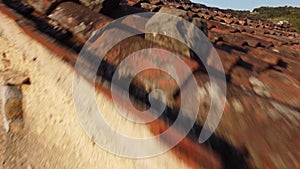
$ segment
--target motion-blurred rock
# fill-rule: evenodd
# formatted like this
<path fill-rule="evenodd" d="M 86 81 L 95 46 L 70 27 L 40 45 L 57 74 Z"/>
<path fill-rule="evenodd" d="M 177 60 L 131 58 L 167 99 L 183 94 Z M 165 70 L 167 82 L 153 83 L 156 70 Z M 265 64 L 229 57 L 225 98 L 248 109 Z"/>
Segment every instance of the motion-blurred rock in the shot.
<path fill-rule="evenodd" d="M 3 109 L 5 109 L 6 117 L 8 120 L 13 120 L 18 118 L 22 118 L 22 100 L 19 98 L 11 98 L 10 100 L 9 98 L 5 104 L 5 108 Z"/>
<path fill-rule="evenodd" d="M 12 70 L 8 69 L 7 70 L 1 71 L 0 70 L 0 75 L 2 84 L 9 85 L 21 85 L 27 83 L 29 83 L 29 78 L 25 73 Z"/>
<path fill-rule="evenodd" d="M 4 71 L 0 72 L 1 81 L 2 85 L 1 89 L 2 95 L 2 111 L 3 121 L 4 127 L 7 133 L 10 129 L 13 131 L 18 131 L 22 128 L 23 124 L 22 117 L 23 119 L 22 100 L 22 96 L 21 85 L 25 83 L 29 83 L 29 77 L 25 75 L 25 73 L 20 72 L 8 69 Z"/>
<path fill-rule="evenodd" d="M 24 127 L 24 123 L 23 120 L 19 119 L 12 121 L 9 126 L 9 131 L 12 133 L 20 133 Z"/>

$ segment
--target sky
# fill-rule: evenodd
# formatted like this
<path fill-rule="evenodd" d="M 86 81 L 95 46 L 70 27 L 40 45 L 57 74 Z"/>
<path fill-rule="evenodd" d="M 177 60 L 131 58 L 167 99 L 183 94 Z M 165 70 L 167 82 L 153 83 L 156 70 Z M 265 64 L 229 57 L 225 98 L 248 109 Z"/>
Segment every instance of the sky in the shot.
<path fill-rule="evenodd" d="M 300 0 L 191 0 L 192 2 L 199 3 L 203 4 L 210 7 L 218 7 L 222 9 L 233 9 L 244 10 L 248 10 L 252 11 L 255 8 L 263 6 L 274 6 L 272 7 L 281 6 L 285 6 L 285 5 L 289 6 L 300 7 Z"/>

